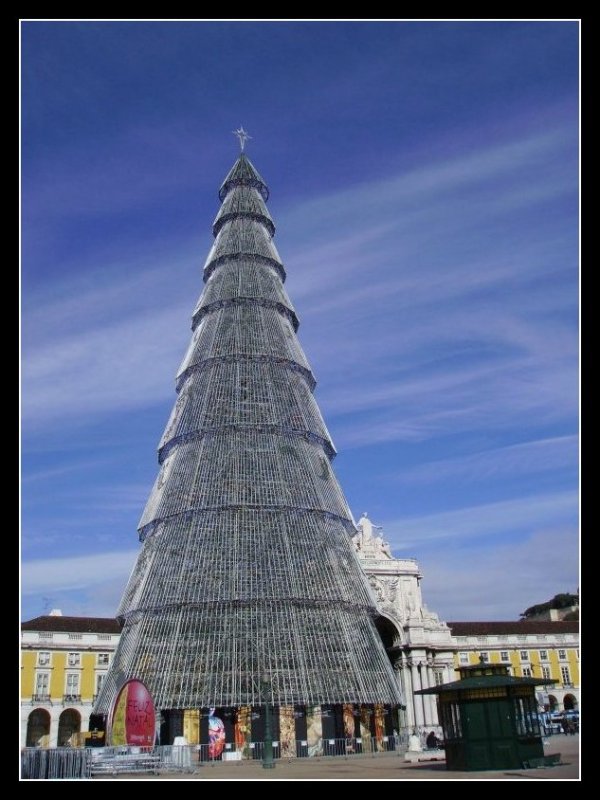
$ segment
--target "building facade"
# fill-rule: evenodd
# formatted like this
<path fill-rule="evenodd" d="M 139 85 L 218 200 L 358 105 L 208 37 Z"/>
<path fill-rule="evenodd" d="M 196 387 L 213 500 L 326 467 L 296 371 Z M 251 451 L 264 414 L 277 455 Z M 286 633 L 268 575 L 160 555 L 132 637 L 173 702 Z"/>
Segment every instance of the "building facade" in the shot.
<path fill-rule="evenodd" d="M 120 627 L 116 619 L 63 616 L 59 610 L 53 610 L 50 615 L 41 616 L 23 623 L 21 629 L 21 746 L 73 746 L 83 743 L 94 701 L 101 688 L 120 637 Z"/>
<path fill-rule="evenodd" d="M 435 696 L 414 696 L 414 691 L 455 680 L 458 667 L 478 664 L 481 655 L 486 661 L 506 665 L 513 676 L 550 678 L 558 681 L 554 688 L 537 690 L 538 706 L 555 711 L 578 709 L 580 681 L 579 628 L 577 622 L 443 622 L 422 603 L 420 572 L 416 560 L 394 558 L 379 529 L 364 515 L 359 521 L 354 543 L 371 586 L 379 615 L 376 624 L 406 700 L 406 707 L 401 713 L 400 725 L 422 732 L 439 729 Z M 120 628 L 116 619 L 69 617 L 53 612 L 22 624 L 21 728 L 23 746 L 51 746 L 83 743 L 94 699 L 101 686 L 120 637 Z M 184 720 L 185 734 L 193 741 L 194 718 L 189 713 Z"/>
<path fill-rule="evenodd" d="M 359 520 L 353 541 L 362 567 L 369 580 L 379 616 L 377 622 L 378 629 L 395 672 L 405 700 L 402 725 L 411 729 L 440 731 L 435 696 L 414 695 L 415 691 L 455 680 L 455 646 L 449 627 L 434 613 L 423 602 L 421 587 L 422 576 L 416 560 L 395 558 L 379 527 L 374 525 L 365 513 Z"/>
<path fill-rule="evenodd" d="M 456 646 L 455 667 L 477 664 L 481 656 L 489 663 L 501 663 L 507 666 L 511 675 L 518 677 L 537 677 L 557 680 L 555 685 L 537 692 L 539 706 L 547 710 L 560 711 L 579 708 L 580 674 L 579 621 L 547 621 L 448 622 Z"/>
<path fill-rule="evenodd" d="M 379 615 L 378 628 L 398 677 L 406 702 L 404 725 L 421 731 L 439 727 L 436 699 L 432 695 L 416 696 L 413 692 L 456 680 L 458 667 L 478 664 L 481 655 L 491 663 L 499 663 L 509 667 L 510 674 L 516 677 L 537 677 L 556 680 L 557 684 L 549 689 L 540 687 L 537 692 L 539 707 L 547 710 L 560 711 L 579 708 L 580 666 L 578 621 L 527 620 L 499 622 L 444 622 L 424 604 L 421 589 L 422 576 L 416 560 L 394 558 L 379 526 L 374 526 L 365 513 L 358 522 L 356 534 L 353 539 L 361 564 L 371 586 Z"/>

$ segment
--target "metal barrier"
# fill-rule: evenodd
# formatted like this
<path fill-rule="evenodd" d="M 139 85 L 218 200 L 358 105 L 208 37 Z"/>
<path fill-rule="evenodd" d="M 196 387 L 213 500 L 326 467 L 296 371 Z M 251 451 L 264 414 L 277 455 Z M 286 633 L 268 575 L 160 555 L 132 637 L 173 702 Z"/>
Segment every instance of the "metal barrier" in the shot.
<path fill-rule="evenodd" d="M 232 743 L 216 756 L 209 745 L 167 745 L 152 747 L 125 746 L 92 748 L 25 748 L 22 752 L 22 778 L 85 778 L 102 774 L 117 775 L 121 773 L 192 773 L 204 766 L 227 762 L 262 761 L 264 754 L 264 742 L 247 742 L 239 749 Z M 321 739 L 309 745 L 307 740 L 298 740 L 288 743 L 273 742 L 273 758 L 277 760 L 336 758 L 374 757 L 394 753 L 402 756 L 406 749 L 405 737 L 396 736 L 334 739 Z"/>
<path fill-rule="evenodd" d="M 161 770 L 162 752 L 172 748 L 161 748 L 126 746 L 92 748 L 92 774 L 110 774 L 115 775 L 120 773 L 151 772 L 157 773 Z"/>
<path fill-rule="evenodd" d="M 26 779 L 78 779 L 90 778 L 92 773 L 91 767 L 92 759 L 90 750 L 85 748 L 77 748 L 65 747 L 63 748 L 24 748 L 21 753 L 21 778 Z"/>
<path fill-rule="evenodd" d="M 364 755 L 374 756 L 380 753 L 393 752 L 398 749 L 395 736 L 385 736 L 380 738 L 369 737 L 364 739 L 358 737 L 339 739 L 324 739 L 322 743 L 323 756 L 346 756 L 344 757 Z"/>

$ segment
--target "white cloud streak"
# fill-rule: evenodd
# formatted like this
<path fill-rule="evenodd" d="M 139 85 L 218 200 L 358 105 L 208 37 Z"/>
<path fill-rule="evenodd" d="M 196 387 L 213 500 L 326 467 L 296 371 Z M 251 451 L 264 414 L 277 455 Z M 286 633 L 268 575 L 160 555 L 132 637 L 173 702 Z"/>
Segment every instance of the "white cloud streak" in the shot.
<path fill-rule="evenodd" d="M 521 424 L 528 415 L 547 422 L 576 412 L 576 336 L 572 324 L 552 312 L 566 303 L 542 285 L 539 290 L 507 293 L 516 282 L 538 280 L 554 267 L 553 254 L 565 245 L 531 229 L 515 251 L 513 225 L 504 220 L 571 191 L 573 178 L 556 157 L 565 146 L 565 132 L 556 130 L 481 151 L 303 203 L 282 214 L 280 243 L 290 274 L 288 288 L 305 321 L 300 333 L 322 386 L 318 396 L 341 449 L 376 441 L 418 438 L 480 426 Z M 167 253 L 157 262 L 133 257 L 108 272 L 112 280 L 95 287 L 92 280 L 102 274 L 101 264 L 90 270 L 86 291 L 64 291 L 49 302 L 40 289 L 24 316 L 23 411 L 25 425 L 37 429 L 63 418 L 75 419 L 151 406 L 172 396 L 172 378 L 190 335 L 184 326 L 196 297 L 188 288 L 185 301 L 174 292 L 178 283 L 193 286 L 190 265 L 198 260 L 190 242 L 174 256 L 175 270 Z M 341 414 L 355 415 L 345 423 Z"/>
<path fill-rule="evenodd" d="M 510 476 L 570 468 L 577 464 L 578 456 L 578 436 L 571 435 L 524 442 L 504 447 L 495 448 L 458 457 L 428 462 L 412 468 L 397 475 L 398 480 L 405 483 L 428 483 L 440 480 L 463 478 L 473 481 L 486 481 L 495 476 Z"/>
<path fill-rule="evenodd" d="M 553 527 L 538 531 L 520 541 L 507 544 L 497 543 L 493 549 L 472 549 L 466 554 L 464 550 L 446 549 L 428 552 L 420 561 L 424 577 L 422 586 L 424 602 L 447 621 L 476 620 L 516 620 L 525 609 L 532 605 L 549 599 L 559 592 L 574 591 L 579 586 L 577 532 L 574 527 Z"/>
<path fill-rule="evenodd" d="M 475 537 L 481 541 L 488 536 L 519 531 L 530 531 L 567 521 L 572 522 L 578 518 L 578 493 L 573 490 L 553 493 L 542 494 L 490 503 L 415 517 L 408 517 L 384 523 L 385 534 L 393 546 L 400 549 L 417 548 L 421 551 L 430 544 L 450 540 L 455 545 Z"/>
<path fill-rule="evenodd" d="M 133 550 L 104 552 L 85 555 L 60 558 L 50 558 L 27 561 L 22 564 L 22 595 L 45 594 L 74 590 L 86 591 L 105 583 L 109 580 L 126 579 L 130 574 L 139 550 Z"/>

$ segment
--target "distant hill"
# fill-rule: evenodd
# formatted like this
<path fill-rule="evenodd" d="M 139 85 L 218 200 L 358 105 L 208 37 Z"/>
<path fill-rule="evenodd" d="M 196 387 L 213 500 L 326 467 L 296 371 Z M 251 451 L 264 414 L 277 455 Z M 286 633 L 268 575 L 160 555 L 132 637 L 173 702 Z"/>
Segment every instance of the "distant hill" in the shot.
<path fill-rule="evenodd" d="M 549 601 L 529 607 L 519 616 L 524 619 L 529 620 L 542 617 L 548 619 L 579 620 L 579 594 L 561 593 L 556 595 Z"/>

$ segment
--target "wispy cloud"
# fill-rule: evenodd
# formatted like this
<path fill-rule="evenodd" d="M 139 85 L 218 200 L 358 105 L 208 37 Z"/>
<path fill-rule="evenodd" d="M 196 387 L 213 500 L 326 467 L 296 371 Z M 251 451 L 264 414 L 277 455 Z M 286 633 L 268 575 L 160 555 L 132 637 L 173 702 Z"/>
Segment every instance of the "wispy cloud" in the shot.
<path fill-rule="evenodd" d="M 491 477 L 504 476 L 512 476 L 574 467 L 577 463 L 578 455 L 578 436 L 572 435 L 529 441 L 508 446 L 490 449 L 454 458 L 432 461 L 411 468 L 397 475 L 397 479 L 406 483 L 427 483 L 447 479 L 465 478 L 472 482 L 488 481 Z"/>
<path fill-rule="evenodd" d="M 422 586 L 424 601 L 428 607 L 436 611 L 444 620 L 515 620 L 529 606 L 551 598 L 558 592 L 575 591 L 579 584 L 577 531 L 576 527 L 552 527 L 540 530 L 518 541 L 504 544 L 500 541 L 491 549 L 472 549 L 466 557 L 464 550 L 448 549 L 429 552 L 419 561 L 424 575 Z"/>
<path fill-rule="evenodd" d="M 43 594 L 71 590 L 86 590 L 112 580 L 127 577 L 130 573 L 139 550 L 133 550 L 104 552 L 75 557 L 53 558 L 25 561 L 22 566 L 22 590 L 24 595 Z"/>
<path fill-rule="evenodd" d="M 478 505 L 432 514 L 393 520 L 384 523 L 386 536 L 395 548 L 403 550 L 412 548 L 422 552 L 431 542 L 437 544 L 441 541 L 450 541 L 456 546 L 475 537 L 481 540 L 491 535 L 506 534 L 517 531 L 531 531 L 565 522 L 575 523 L 578 515 L 578 493 L 573 490 L 553 493 L 542 494 Z"/>
<path fill-rule="evenodd" d="M 577 29 L 560 26 L 419 25 L 311 25 L 306 28 L 239 23 L 196 26 L 30 24 L 23 38 L 23 418 L 24 486 L 23 553 L 37 558 L 33 579 L 47 586 L 43 594 L 79 613 L 112 613 L 124 581 L 120 543 L 133 555 L 135 526 L 157 468 L 152 452 L 174 399 L 174 374 L 189 341 L 189 318 L 202 285 L 200 269 L 210 243 L 210 221 L 217 209 L 216 189 L 233 155 L 231 131 L 244 107 L 254 138 L 250 155 L 271 186 L 277 243 L 288 272 L 287 290 L 301 318 L 300 337 L 318 381 L 317 400 L 346 464 L 350 502 L 377 510 L 397 548 L 435 567 L 458 595 L 470 568 L 496 582 L 495 559 L 510 571 L 510 556 L 494 549 L 496 542 L 517 542 L 563 530 L 566 547 L 574 547 L 576 464 L 577 396 Z M 532 576 L 526 606 L 547 596 L 546 585 Z M 211 116 L 189 105 L 188 98 L 199 87 Z M 258 74 L 266 67 L 275 78 L 266 97 Z M 563 580 L 542 554 L 538 562 L 557 583 Z M 535 560 L 535 544 L 513 553 Z M 566 552 L 558 541 L 547 539 L 560 560 Z M 105 554 L 79 562 L 91 547 Z M 39 598 L 33 591 L 25 596 L 37 608 Z M 451 566 L 463 581 L 452 585 Z"/>
<path fill-rule="evenodd" d="M 401 438 L 498 421 L 501 426 L 533 412 L 538 420 L 558 417 L 575 409 L 573 356 L 577 345 L 572 326 L 551 315 L 559 300 L 546 288 L 512 295 L 508 307 L 501 304 L 511 285 L 546 274 L 552 257 L 546 236 L 530 229 L 520 248 L 514 248 L 514 219 L 523 209 L 572 191 L 572 173 L 556 158 L 551 169 L 541 169 L 548 159 L 566 146 L 566 132 L 558 129 L 485 149 L 373 183 L 362 184 L 288 208 L 281 223 L 283 252 L 289 263 L 289 291 L 296 304 L 307 307 L 301 335 L 321 382 L 319 397 L 327 414 L 369 413 L 377 416 L 333 424 L 340 447 L 354 447 L 386 436 Z M 24 420 L 29 427 L 52 424 L 61 416 L 86 417 L 148 406 L 172 397 L 172 377 L 189 335 L 184 324 L 193 304 L 193 289 L 183 299 L 174 291 L 179 280 L 191 287 L 194 280 L 186 272 L 194 257 L 191 242 L 174 255 L 177 279 L 173 280 L 169 253 L 155 260 L 131 257 L 94 286 L 93 276 L 102 276 L 101 264 L 89 269 L 85 284 L 70 292 L 67 286 L 49 303 L 37 296 L 28 304 L 24 324 L 26 349 L 23 373 Z M 361 390 L 342 391 L 351 379 Z"/>
<path fill-rule="evenodd" d="M 73 335 L 61 337 L 49 344 L 38 347 L 23 361 L 23 421 L 29 427 L 54 421 L 58 418 L 85 416 L 88 421 L 98 413 L 128 410 L 151 405 L 173 395 L 175 367 L 185 349 L 187 333 L 181 326 L 189 312 L 189 307 L 179 306 L 142 314 Z"/>
<path fill-rule="evenodd" d="M 50 478 L 54 478 L 76 472 L 80 473 L 88 469 L 92 469 L 100 465 L 109 463 L 108 459 L 103 460 L 97 459 L 88 459 L 90 460 L 77 461 L 48 469 L 37 470 L 28 472 L 22 479 L 22 484 L 28 484 L 46 481 Z"/>

